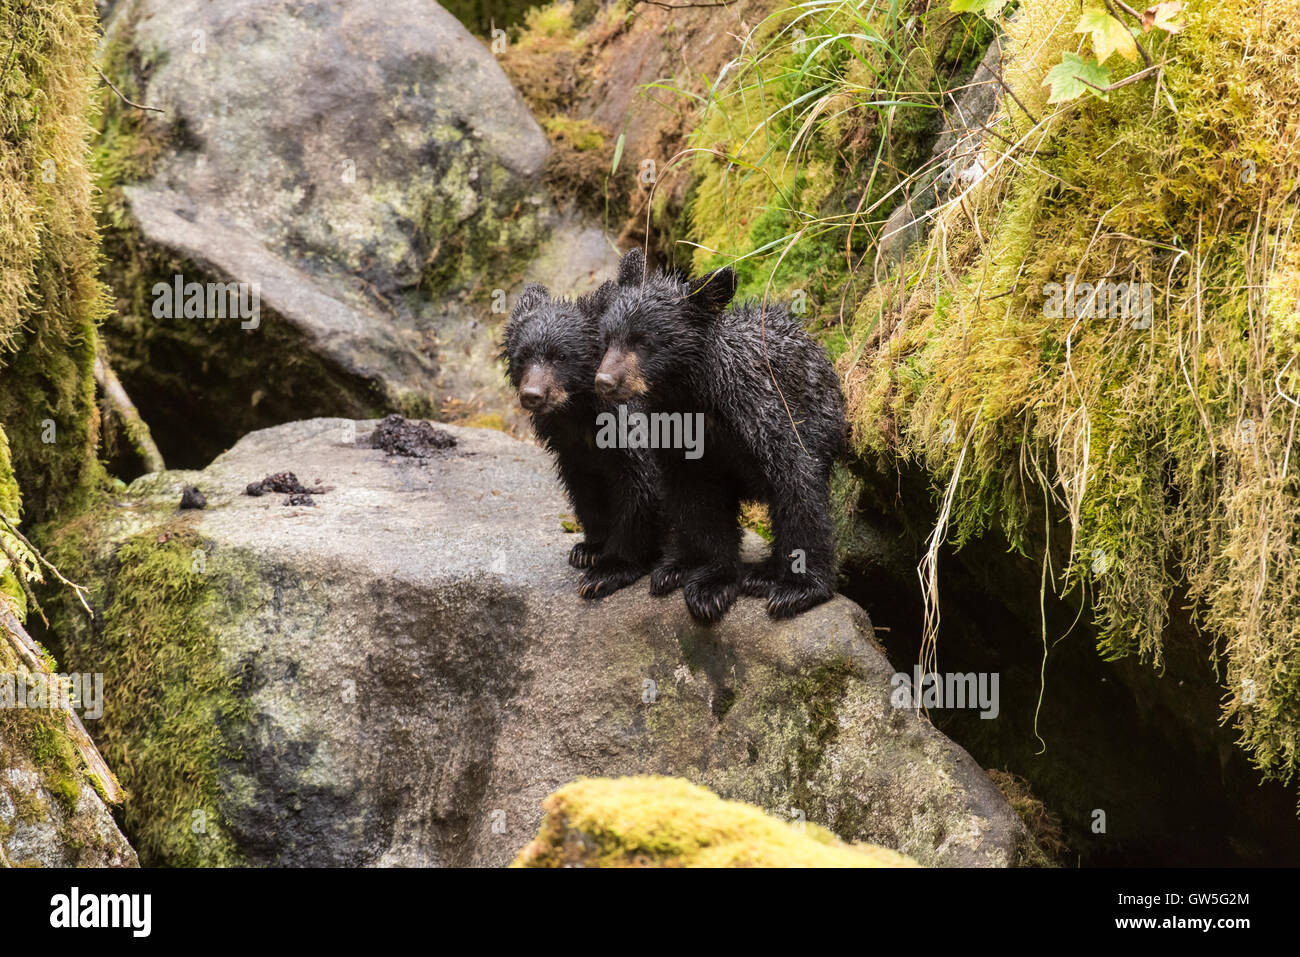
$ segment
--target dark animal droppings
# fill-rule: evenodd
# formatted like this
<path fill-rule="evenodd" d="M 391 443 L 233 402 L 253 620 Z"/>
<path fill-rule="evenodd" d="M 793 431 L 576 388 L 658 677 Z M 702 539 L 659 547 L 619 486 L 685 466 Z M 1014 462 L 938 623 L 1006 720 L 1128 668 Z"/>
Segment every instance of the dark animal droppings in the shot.
<path fill-rule="evenodd" d="M 206 507 L 207 502 L 206 498 L 197 486 L 186 486 L 183 491 L 181 501 L 179 505 L 180 509 L 202 509 Z"/>

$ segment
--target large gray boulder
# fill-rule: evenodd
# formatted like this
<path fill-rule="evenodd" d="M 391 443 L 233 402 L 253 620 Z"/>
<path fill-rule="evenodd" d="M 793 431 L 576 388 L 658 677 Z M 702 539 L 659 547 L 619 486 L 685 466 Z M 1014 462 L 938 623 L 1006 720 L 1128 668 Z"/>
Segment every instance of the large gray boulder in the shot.
<path fill-rule="evenodd" d="M 742 599 L 719 627 L 694 626 L 678 596 L 651 599 L 642 583 L 596 603 L 581 600 L 566 555 L 575 538 L 565 528 L 566 505 L 544 452 L 496 431 L 450 427 L 456 447 L 412 459 L 368 447 L 373 423 L 319 418 L 252 433 L 203 471 L 146 475 L 75 535 L 98 553 L 80 570 L 100 605 L 95 622 L 65 613 L 55 625 L 66 637 L 68 666 L 104 670 L 110 690 L 116 668 L 141 668 L 135 640 L 128 666 L 99 635 L 135 625 L 114 618 L 116 608 L 147 620 L 151 593 L 185 594 L 186 607 L 167 606 L 177 619 L 196 601 L 210 634 L 166 654 L 218 660 L 239 699 L 211 698 L 212 720 L 224 730 L 223 757 L 168 758 L 216 781 L 205 818 L 241 859 L 259 865 L 504 865 L 538 831 L 543 797 L 578 777 L 655 773 L 683 777 L 788 819 L 803 817 L 848 838 L 894 848 L 928 865 L 1005 866 L 1015 862 L 1024 827 L 972 758 L 914 711 L 890 706 L 890 668 L 861 609 L 842 596 L 792 621 L 773 622 L 757 600 Z M 140 700 L 115 700 L 109 691 L 104 722 L 132 754 L 159 753 Z M 287 469 L 315 488 L 314 505 L 288 505 L 284 494 L 246 495 L 247 484 Z M 126 787 L 159 808 L 175 806 L 137 759 L 132 768 L 116 768 Z M 139 563 L 179 546 L 184 582 L 142 582 Z M 183 486 L 197 483 L 209 503 L 203 511 L 177 512 Z M 194 812 L 185 804 L 174 820 L 146 820 L 140 827 L 188 829 Z M 170 844 L 156 834 L 139 847 Z"/>
<path fill-rule="evenodd" d="M 244 431 L 287 417 L 286 407 L 363 414 L 381 409 L 430 410 L 450 405 L 468 411 L 506 411 L 493 346 L 494 328 L 539 251 L 558 250 L 564 266 L 555 275 L 562 290 L 587 291 L 615 252 L 592 242 L 591 227 L 561 219 L 539 181 L 549 142 L 487 47 L 433 0 L 314 0 L 295 4 L 274 0 L 124 0 L 114 6 L 104 37 L 107 66 L 155 112 L 135 114 L 141 146 L 116 150 L 150 157 L 148 177 L 121 186 L 125 233 L 110 235 L 111 267 L 120 315 L 106 329 L 123 380 L 168 451 L 184 452 L 177 440 L 196 418 L 219 436 L 218 451 Z M 152 315 L 153 285 L 179 273 L 192 281 L 258 283 L 261 313 L 259 327 Z M 262 358 L 250 371 L 243 361 L 254 352 Z M 312 389 L 311 380 L 328 380 L 329 389 Z"/>

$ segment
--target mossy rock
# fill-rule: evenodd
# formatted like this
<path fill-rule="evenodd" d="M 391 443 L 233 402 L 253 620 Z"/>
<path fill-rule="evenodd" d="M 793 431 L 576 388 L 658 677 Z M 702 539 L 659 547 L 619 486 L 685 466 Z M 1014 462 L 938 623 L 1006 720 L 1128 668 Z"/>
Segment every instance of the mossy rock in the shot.
<path fill-rule="evenodd" d="M 538 837 L 520 852 L 513 867 L 916 867 L 915 861 L 895 851 L 871 845 L 845 843 L 821 826 L 783 822 L 746 803 L 724 800 L 708 790 L 681 779 L 651 776 L 611 779 L 582 779 L 561 789 L 544 801 L 545 816 Z"/>
<path fill-rule="evenodd" d="M 0 866 L 83 867 L 132 867 L 138 865 L 136 854 L 116 825 L 96 781 L 87 773 L 67 728 L 64 712 L 45 706 L 49 702 L 30 698 L 29 674 L 9 644 L 10 638 L 0 630 L 0 765 Z"/>
<path fill-rule="evenodd" d="M 424 461 L 388 454 L 368 442 L 374 423 L 320 418 L 252 433 L 202 472 L 168 472 L 143 477 L 102 507 L 52 533 L 52 555 L 90 589 L 94 621 L 66 598 L 50 603 L 59 656 L 72 668 L 103 670 L 111 695 L 98 733 L 101 749 L 129 792 L 122 817 L 146 864 L 413 865 L 505 865 L 537 831 L 544 796 L 580 776 L 671 774 L 782 815 L 798 814 L 845 839 L 891 846 L 927 865 L 1008 866 L 1017 860 L 1025 829 L 978 765 L 915 711 L 892 706 L 890 669 L 860 608 L 841 596 L 791 621 L 772 621 L 758 599 L 742 598 L 718 627 L 695 626 L 679 597 L 653 599 L 642 584 L 595 603 L 580 598 L 566 557 L 574 541 L 559 517 L 568 512 L 547 454 L 496 430 L 446 426 L 459 444 Z M 325 489 L 310 507 L 285 504 L 285 495 L 245 495 L 247 484 L 284 470 Z M 207 498 L 203 511 L 179 512 L 182 489 L 195 484 Z"/>
<path fill-rule="evenodd" d="M 281 4 L 242 0 L 216 6 L 198 1 L 125 0 L 114 7 L 106 31 L 103 68 L 128 97 L 165 112 L 132 111 L 106 91 L 96 157 L 115 314 L 103 329 L 125 389 L 134 397 L 169 463 L 200 467 L 250 429 L 310 415 L 370 416 L 392 411 L 425 416 L 450 407 L 467 416 L 507 407 L 493 340 L 501 291 L 512 291 L 550 226 L 551 211 L 541 179 L 548 141 L 488 49 L 440 6 L 417 0 L 401 0 L 382 9 L 332 0 L 315 4 L 308 18 Z M 179 274 L 188 282 L 257 284 L 261 320 L 158 311 L 160 293 Z"/>

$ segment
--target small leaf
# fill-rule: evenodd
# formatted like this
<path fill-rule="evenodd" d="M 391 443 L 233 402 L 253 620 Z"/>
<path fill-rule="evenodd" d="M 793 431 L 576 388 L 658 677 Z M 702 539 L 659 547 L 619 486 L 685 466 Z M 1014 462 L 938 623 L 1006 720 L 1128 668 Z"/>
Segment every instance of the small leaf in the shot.
<path fill-rule="evenodd" d="M 1099 8 L 1093 8 L 1084 12 L 1073 32 L 1080 33 L 1090 33 L 1094 52 L 1099 64 L 1104 64 L 1112 52 L 1117 52 L 1129 61 L 1136 61 L 1138 55 L 1135 40 L 1125 25 L 1106 11 Z"/>
<path fill-rule="evenodd" d="M 1172 34 L 1181 33 L 1185 24 L 1173 22 L 1173 18 L 1181 11 L 1184 5 L 1180 0 L 1170 0 L 1170 2 L 1162 2 L 1146 9 L 1142 16 L 1142 25 L 1144 32 L 1149 32 L 1153 26 Z"/>
<path fill-rule="evenodd" d="M 950 8 L 953 12 L 970 12 L 982 14 L 991 18 L 996 16 L 1008 2 L 1008 0 L 952 0 Z"/>
<path fill-rule="evenodd" d="M 610 173 L 611 176 L 615 174 L 619 166 L 625 143 L 625 133 L 620 133 L 615 146 Z"/>
<path fill-rule="evenodd" d="M 1087 91 L 1104 100 L 1108 99 L 1108 93 L 1088 87 L 1088 83 L 1104 88 L 1110 84 L 1110 71 L 1092 59 L 1085 60 L 1076 54 L 1066 52 L 1063 56 L 1062 61 L 1049 72 L 1043 84 L 1052 87 L 1048 103 L 1067 102 Z"/>

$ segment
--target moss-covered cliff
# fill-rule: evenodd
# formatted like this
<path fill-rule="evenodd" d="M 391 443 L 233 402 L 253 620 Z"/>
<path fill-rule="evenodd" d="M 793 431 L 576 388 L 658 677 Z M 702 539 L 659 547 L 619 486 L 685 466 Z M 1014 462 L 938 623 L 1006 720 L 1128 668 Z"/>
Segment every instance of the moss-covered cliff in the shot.
<path fill-rule="evenodd" d="M 1017 97 L 984 147 L 980 174 L 941 207 L 934 240 L 912 256 L 897 281 L 880 286 L 855 309 L 851 353 L 844 361 L 859 454 L 882 462 L 896 457 L 921 464 L 951 494 L 947 528 L 956 544 L 995 527 L 1017 548 L 1049 562 L 1044 588 L 1084 591 L 1097 626 L 1099 652 L 1108 657 L 1137 655 L 1159 669 L 1172 598 L 1183 590 L 1222 682 L 1224 714 L 1261 771 L 1287 782 L 1300 762 L 1300 637 L 1296 630 L 1300 569 L 1294 555 L 1300 492 L 1292 464 L 1300 373 L 1296 366 L 1297 248 L 1290 232 L 1299 154 L 1290 105 L 1300 94 L 1288 56 L 1300 35 L 1300 17 L 1293 4 L 1189 3 L 1179 34 L 1154 31 L 1143 39 L 1153 63 L 1145 79 L 1068 102 L 1050 103 L 1046 73 L 1081 44 L 1074 4 L 1040 0 L 1007 21 L 1008 81 Z M 1089 296 L 1107 283 L 1144 287 L 1152 308 L 1130 312 Z M 1112 84 L 1144 69 L 1114 57 Z M 1063 534 L 1049 544 L 1048 515 L 1064 519 Z"/>
<path fill-rule="evenodd" d="M 0 619 L 0 766 L 6 773 L 0 792 L 0 866 L 31 864 L 100 866 L 133 863 L 135 859 L 101 802 L 104 784 L 87 775 L 68 719 L 38 693 L 33 702 L 28 687 L 43 688 L 53 661 L 38 658 L 19 622 L 35 612 L 33 587 L 50 573 L 19 529 L 83 506 L 104 474 L 96 458 L 98 422 L 93 375 L 97 322 L 105 313 L 105 297 L 97 275 L 99 256 L 87 163 L 94 78 L 91 62 L 98 29 L 93 2 L 85 0 L 0 0 Z"/>
<path fill-rule="evenodd" d="M 93 364 L 97 322 L 105 313 L 105 294 L 97 278 L 98 250 L 87 163 L 91 93 L 95 80 L 90 65 L 97 30 L 93 4 L 87 0 L 5 0 L 0 3 L 0 203 L 0 425 L 7 438 L 9 459 L 27 519 L 39 521 L 94 481 L 98 420 L 94 400 Z M 0 493 L 6 515 L 17 519 L 13 484 Z"/>

